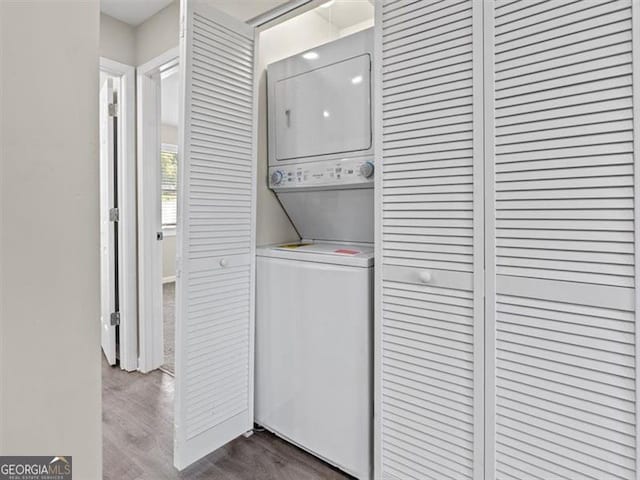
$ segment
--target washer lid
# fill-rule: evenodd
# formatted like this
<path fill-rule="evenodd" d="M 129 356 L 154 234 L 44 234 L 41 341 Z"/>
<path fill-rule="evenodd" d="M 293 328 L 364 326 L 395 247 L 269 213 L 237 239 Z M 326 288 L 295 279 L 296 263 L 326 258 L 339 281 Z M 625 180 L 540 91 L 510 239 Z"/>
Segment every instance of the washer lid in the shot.
<path fill-rule="evenodd" d="M 349 266 L 364 267 L 369 267 L 373 265 L 374 261 L 374 250 L 372 246 L 366 245 L 348 244 L 321 242 L 296 242 L 292 243 L 271 246 L 257 249 L 257 256 L 288 259 Z"/>

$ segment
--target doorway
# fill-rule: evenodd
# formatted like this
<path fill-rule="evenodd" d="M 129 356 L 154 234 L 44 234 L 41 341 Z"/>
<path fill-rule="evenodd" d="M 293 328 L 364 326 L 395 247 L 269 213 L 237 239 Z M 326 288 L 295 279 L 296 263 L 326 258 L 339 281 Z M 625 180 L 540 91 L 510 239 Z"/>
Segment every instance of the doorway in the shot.
<path fill-rule="evenodd" d="M 101 315 L 103 352 L 110 365 L 118 364 L 123 370 L 132 371 L 138 369 L 138 329 L 137 306 L 136 237 L 135 168 L 134 67 L 107 59 L 100 58 L 100 149 L 101 287 Z"/>
<path fill-rule="evenodd" d="M 178 121 L 178 49 L 174 48 L 137 68 L 138 118 L 138 263 L 139 281 L 140 343 L 139 370 L 144 373 L 160 368 L 165 369 L 169 374 L 174 375 L 174 326 L 176 263 L 177 217 Z"/>
<path fill-rule="evenodd" d="M 161 368 L 171 375 L 175 375 L 175 302 L 177 218 L 178 168 L 178 119 L 179 101 L 178 68 L 176 66 L 160 74 L 161 120 L 160 145 L 160 192 L 162 243 L 162 282 L 163 288 L 162 301 L 163 343 L 164 361 Z"/>

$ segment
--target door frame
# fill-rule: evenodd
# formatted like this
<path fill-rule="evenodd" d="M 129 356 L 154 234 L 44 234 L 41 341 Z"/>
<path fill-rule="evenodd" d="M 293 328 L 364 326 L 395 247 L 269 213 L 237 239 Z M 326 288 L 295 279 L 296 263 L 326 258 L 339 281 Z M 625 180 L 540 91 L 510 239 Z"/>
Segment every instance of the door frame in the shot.
<path fill-rule="evenodd" d="M 138 367 L 138 313 L 137 306 L 136 197 L 135 138 L 136 134 L 135 101 L 135 67 L 103 57 L 99 57 L 99 70 L 120 79 L 120 97 L 117 101 L 120 105 L 118 117 L 120 121 L 118 130 L 119 136 L 117 161 L 118 161 L 119 227 L 120 321 L 119 351 L 120 367 L 125 371 L 135 371 Z"/>
<path fill-rule="evenodd" d="M 383 185 L 381 172 L 383 147 L 382 134 L 382 102 L 378 101 L 382 96 L 382 70 L 379 66 L 379 60 L 382 56 L 383 47 L 382 36 L 382 9 L 374 4 L 374 22 L 373 85 L 372 99 L 373 119 L 373 138 L 374 158 L 377 159 L 376 171 L 374 175 L 374 276 L 373 299 L 374 304 L 373 313 L 374 320 L 373 337 L 373 391 L 372 400 L 373 404 L 372 449 L 372 479 L 377 480 L 382 480 L 382 426 L 380 406 L 382 402 L 382 319 L 383 315 L 382 306 L 382 259 L 383 252 L 381 243 L 383 215 L 382 189 Z"/>
<path fill-rule="evenodd" d="M 640 277 L 640 264 L 637 260 L 640 256 L 640 214 L 640 197 L 637 193 L 640 189 L 640 156 L 635 146 L 640 145 L 640 127 L 635 119 L 640 118 L 640 96 L 633 94 L 633 133 L 634 151 L 633 155 L 634 163 L 634 188 L 636 193 L 634 200 L 634 227 L 635 241 L 634 245 L 635 265 L 635 347 L 635 367 L 636 371 L 635 386 L 636 398 L 640 389 L 640 377 L 638 373 L 640 369 L 640 323 L 638 319 L 640 312 Z M 636 55 L 640 48 L 640 5 L 634 1 L 631 5 L 632 17 L 632 50 Z M 632 65 L 632 92 L 640 92 L 640 61 L 635 60 Z M 636 476 L 640 471 L 640 428 L 636 427 Z M 635 406 L 636 424 L 640 416 L 640 402 L 636 400 Z"/>
<path fill-rule="evenodd" d="M 160 149 L 161 145 L 160 128 L 161 124 L 160 91 L 161 74 L 175 68 L 179 62 L 179 47 L 174 47 L 137 68 L 137 85 L 138 155 L 137 159 L 138 189 L 138 244 L 139 340 L 139 371 L 146 373 L 161 367 L 164 362 L 164 339 L 162 315 L 162 244 L 155 235 L 161 231 L 160 206 Z"/>

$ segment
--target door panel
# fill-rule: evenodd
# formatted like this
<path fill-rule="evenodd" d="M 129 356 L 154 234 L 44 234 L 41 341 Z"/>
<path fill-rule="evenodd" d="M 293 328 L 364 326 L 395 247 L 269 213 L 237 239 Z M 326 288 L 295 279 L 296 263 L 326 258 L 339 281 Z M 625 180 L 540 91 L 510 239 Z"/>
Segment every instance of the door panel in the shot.
<path fill-rule="evenodd" d="M 449 478 L 523 479 L 630 479 L 638 477 L 638 346 L 637 333 L 638 171 L 636 150 L 639 137 L 638 67 L 632 63 L 640 42 L 638 3 L 628 0 L 583 1 L 383 2 L 377 13 L 376 40 L 382 71 L 377 80 L 378 150 L 384 172 L 378 182 L 378 269 L 380 308 L 378 312 L 377 476 L 384 479 Z"/>
<path fill-rule="evenodd" d="M 110 116 L 109 107 L 114 100 L 113 79 L 107 78 L 101 89 L 100 96 L 100 196 L 101 252 L 101 343 L 103 352 L 110 365 L 115 365 L 117 359 L 116 350 L 116 326 L 111 325 L 111 313 L 116 312 L 116 301 L 115 297 L 117 292 L 115 243 L 117 239 L 115 233 L 114 224 L 110 219 L 110 210 L 114 205 L 116 179 L 114 173 L 115 157 L 116 153 L 114 119 Z"/>
<path fill-rule="evenodd" d="M 632 89 L 632 4 L 631 0 L 580 2 L 543 2 L 532 7 L 519 2 L 497 2 L 487 5 L 487 97 L 493 106 L 487 128 L 487 212 L 492 214 L 487 229 L 487 326 L 488 330 L 487 427 L 488 449 L 486 478 L 629 479 L 636 478 L 636 402 L 635 235 L 634 120 Z"/>
<path fill-rule="evenodd" d="M 248 26 L 209 7 L 207 2 L 182 1 L 181 57 L 180 61 L 182 88 L 179 207 L 176 344 L 175 466 L 180 469 L 253 428 L 253 370 L 255 201 L 254 44 L 254 30 Z"/>
<path fill-rule="evenodd" d="M 381 308 L 378 312 L 378 404 L 377 473 L 382 479 L 480 479 L 483 475 L 483 361 L 482 220 L 482 36 L 480 3 L 469 0 L 436 2 L 383 2 L 376 16 L 377 60 L 382 71 L 376 80 L 377 96 L 378 157 L 382 162 L 382 178 L 377 180 L 381 199 L 377 241 L 381 244 L 376 262 L 381 281 Z"/>

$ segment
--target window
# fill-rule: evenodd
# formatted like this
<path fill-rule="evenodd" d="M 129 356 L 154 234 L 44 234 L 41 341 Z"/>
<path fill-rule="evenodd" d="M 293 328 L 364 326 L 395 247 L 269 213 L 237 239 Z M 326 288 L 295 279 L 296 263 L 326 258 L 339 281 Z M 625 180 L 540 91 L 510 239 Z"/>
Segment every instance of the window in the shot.
<path fill-rule="evenodd" d="M 162 144 L 161 149 L 161 216 L 163 228 L 175 228 L 177 215 L 177 146 L 168 144 Z"/>

